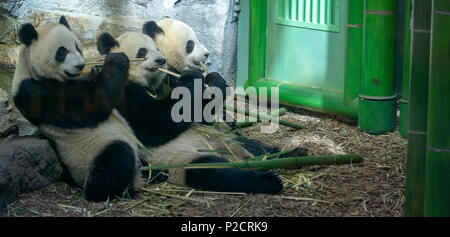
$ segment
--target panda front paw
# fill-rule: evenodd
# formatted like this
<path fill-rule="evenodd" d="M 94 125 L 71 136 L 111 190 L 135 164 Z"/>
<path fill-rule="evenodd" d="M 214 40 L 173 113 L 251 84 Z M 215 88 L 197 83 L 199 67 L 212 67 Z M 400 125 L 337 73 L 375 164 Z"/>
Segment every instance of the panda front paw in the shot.
<path fill-rule="evenodd" d="M 221 88 L 225 88 L 227 87 L 227 83 L 226 82 L 220 74 L 216 72 L 211 72 L 213 73 L 209 73 L 205 78 L 205 83 L 209 85 L 209 86 Z"/>
<path fill-rule="evenodd" d="M 109 69 L 114 69 L 120 72 L 124 73 L 125 71 L 127 74 L 130 66 L 130 63 L 128 57 L 123 53 L 110 53 L 106 56 L 104 64 L 104 70 Z"/>
<path fill-rule="evenodd" d="M 195 79 L 201 79 L 203 83 L 204 79 L 204 77 L 202 73 L 200 71 L 194 70 L 187 70 L 183 72 L 182 73 L 179 79 L 178 80 L 178 85 L 182 85 L 188 83 L 193 83 Z"/>
<path fill-rule="evenodd" d="M 130 65 L 128 57 L 123 53 L 109 53 L 106 58 L 104 64 L 103 68 L 103 72 L 99 75 L 101 78 L 100 83 L 103 84 L 105 90 L 112 100 L 113 104 L 117 105 L 123 87 L 128 79 L 129 67 Z"/>

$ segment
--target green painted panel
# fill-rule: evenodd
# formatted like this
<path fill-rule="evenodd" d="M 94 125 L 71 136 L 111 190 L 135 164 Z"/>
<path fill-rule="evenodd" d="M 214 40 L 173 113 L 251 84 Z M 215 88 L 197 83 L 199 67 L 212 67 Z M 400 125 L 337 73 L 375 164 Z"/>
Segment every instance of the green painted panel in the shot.
<path fill-rule="evenodd" d="M 362 58 L 363 36 L 363 22 L 364 0 L 352 0 L 348 6 L 349 16 L 347 25 L 348 31 L 348 38 L 346 47 L 347 49 L 346 75 L 344 92 L 344 100 L 346 104 L 350 104 L 353 100 L 357 99 L 360 92 L 361 85 L 362 67 Z"/>
<path fill-rule="evenodd" d="M 306 108 L 331 114 L 343 115 L 348 117 L 357 118 L 358 110 L 358 100 L 354 100 L 349 104 L 342 103 L 343 99 L 343 94 L 330 91 L 319 90 L 309 87 L 304 87 L 291 83 L 263 79 L 252 85 L 257 88 L 264 87 L 270 88 L 271 87 L 278 87 L 280 92 L 279 97 L 280 103 L 302 108 Z M 271 97 L 270 90 L 268 91 L 268 96 Z"/>
<path fill-rule="evenodd" d="M 248 80 L 249 70 L 249 55 L 250 33 L 250 1 L 246 0 L 240 2 L 241 6 L 241 11 L 239 15 L 238 30 L 237 68 L 237 72 L 236 87 L 244 87 L 247 80 Z"/>
<path fill-rule="evenodd" d="M 268 0 L 268 7 L 267 44 L 266 77 L 271 80 L 291 82 L 304 87 L 309 87 L 331 91 L 343 94 L 345 77 L 346 52 L 347 30 L 344 23 L 339 25 L 339 33 L 297 27 L 286 25 L 281 25 L 276 23 L 277 15 L 281 11 L 277 6 L 281 1 L 272 1 Z M 335 1 L 339 3 L 340 17 L 339 22 L 347 23 L 347 18 L 348 0 Z M 312 10 L 303 15 L 307 18 L 314 18 Z"/>
<path fill-rule="evenodd" d="M 267 24 L 267 14 L 265 14 L 268 10 L 268 2 L 264 0 L 250 0 L 250 34 L 249 57 L 249 78 L 246 83 L 246 86 L 251 84 L 266 76 L 265 70 L 266 62 L 266 52 L 267 40 L 266 36 Z"/>
<path fill-rule="evenodd" d="M 274 21 L 278 24 L 327 31 L 339 32 L 339 19 L 340 13 L 339 8 L 340 4 L 340 0 L 276 0 L 275 6 L 277 15 Z"/>

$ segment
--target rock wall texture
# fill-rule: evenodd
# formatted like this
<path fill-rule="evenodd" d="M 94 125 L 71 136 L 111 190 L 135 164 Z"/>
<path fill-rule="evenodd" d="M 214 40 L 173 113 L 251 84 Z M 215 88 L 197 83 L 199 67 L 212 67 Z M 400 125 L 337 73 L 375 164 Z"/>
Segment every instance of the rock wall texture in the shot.
<path fill-rule="evenodd" d="M 36 135 L 38 129 L 22 116 L 18 110 L 14 109 L 9 100 L 8 99 L 8 94 L 4 90 L 0 89 L 0 138 L 10 136 L 8 135 L 16 134 L 22 137 Z"/>
<path fill-rule="evenodd" d="M 58 180 L 62 177 L 64 170 L 55 152 L 48 141 L 43 139 L 28 137 L 30 138 L 21 138 L 5 141 L 0 146 L 0 211 L 9 203 L 15 201 L 20 193 L 28 192 L 42 188 Z"/>
<path fill-rule="evenodd" d="M 30 22 L 37 26 L 45 22 L 56 22 L 61 15 L 65 15 L 71 25 L 73 31 L 79 36 L 85 47 L 85 53 L 88 60 L 99 59 L 95 46 L 95 39 L 101 33 L 107 31 L 117 36 L 126 31 L 139 31 L 144 22 L 150 20 L 158 20 L 165 16 L 180 20 L 191 26 L 197 34 L 198 38 L 212 52 L 209 61 L 211 65 L 210 70 L 221 73 L 230 85 L 234 85 L 236 69 L 237 22 L 232 21 L 234 0 L 113 0 L 8 0 L 2 7 L 6 10 L 21 23 Z M 0 21 L 2 28 L 0 32 L 0 49 L 8 55 L 2 57 L 10 63 L 15 61 L 11 55 L 17 54 L 15 32 L 18 27 L 3 17 Z M 8 48 L 2 42 L 7 41 Z"/>

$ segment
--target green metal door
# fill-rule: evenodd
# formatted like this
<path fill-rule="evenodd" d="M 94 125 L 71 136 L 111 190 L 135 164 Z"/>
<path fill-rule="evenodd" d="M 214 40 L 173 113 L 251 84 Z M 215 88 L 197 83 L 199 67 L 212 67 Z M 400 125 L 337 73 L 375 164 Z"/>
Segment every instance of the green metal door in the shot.
<path fill-rule="evenodd" d="M 345 73 L 346 37 L 346 30 L 344 26 L 340 27 L 339 15 L 343 16 L 342 22 L 346 22 L 346 14 L 340 14 L 340 8 L 346 9 L 346 1 L 332 0 L 273 0 L 269 1 L 268 12 L 267 51 L 267 77 L 275 80 L 295 83 L 296 85 L 332 91 L 338 93 L 343 93 Z"/>
<path fill-rule="evenodd" d="M 344 94 L 346 71 L 348 0 L 257 0 L 251 1 L 250 28 L 250 42 L 249 79 L 246 85 L 260 87 L 272 87 L 276 86 L 280 88 L 280 101 L 289 104 L 301 107 L 306 107 L 331 113 L 342 114 L 353 117 L 357 116 L 358 102 L 356 98 L 348 103 L 344 103 Z M 266 19 L 260 11 L 258 15 L 253 12 L 255 9 L 267 11 Z"/>

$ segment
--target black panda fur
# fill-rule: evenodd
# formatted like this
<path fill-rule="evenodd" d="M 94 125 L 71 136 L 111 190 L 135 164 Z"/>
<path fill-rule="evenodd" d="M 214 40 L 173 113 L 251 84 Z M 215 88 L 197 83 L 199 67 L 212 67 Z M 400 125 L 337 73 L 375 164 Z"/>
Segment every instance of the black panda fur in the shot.
<path fill-rule="evenodd" d="M 172 121 L 171 114 L 172 105 L 177 102 L 170 99 L 158 100 L 148 95 L 147 89 L 134 83 L 129 83 L 125 88 L 126 105 L 119 110 L 127 120 L 140 141 L 154 154 L 150 160 L 152 164 L 156 164 L 161 163 L 160 159 L 165 159 L 164 152 L 159 153 L 155 150 L 162 149 L 166 146 L 178 147 L 183 144 L 176 144 L 168 145 L 191 129 L 192 123 L 176 123 Z M 280 179 L 275 173 L 271 172 L 246 171 L 238 169 L 207 169 L 193 170 L 187 169 L 185 173 L 184 177 L 176 177 L 174 183 L 188 186 L 193 188 L 213 191 L 234 192 L 259 193 L 279 193 L 282 188 Z M 213 155 L 204 155 L 197 153 L 192 157 L 183 157 L 187 155 L 179 151 L 179 159 L 174 159 L 174 163 L 212 163 L 229 162 L 226 158 Z M 277 148 L 269 148 L 258 142 L 248 139 L 239 139 L 245 147 L 253 151 L 258 155 L 262 153 L 264 148 L 268 150 Z M 198 78 L 198 72 L 187 71 L 183 73 L 178 86 L 183 86 L 193 90 L 193 83 L 191 83 L 194 78 Z M 169 182 L 173 176 L 177 171 L 169 171 Z"/>

